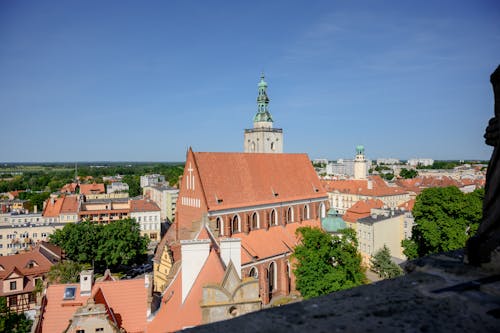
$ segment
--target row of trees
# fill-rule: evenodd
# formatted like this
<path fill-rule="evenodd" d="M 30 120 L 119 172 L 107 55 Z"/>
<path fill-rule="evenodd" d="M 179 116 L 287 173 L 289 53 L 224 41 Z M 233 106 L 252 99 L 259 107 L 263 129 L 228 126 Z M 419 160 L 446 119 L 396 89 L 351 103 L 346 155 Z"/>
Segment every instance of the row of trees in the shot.
<path fill-rule="evenodd" d="M 102 225 L 87 221 L 73 224 L 68 224 L 62 229 L 57 230 L 50 236 L 50 242 L 59 246 L 64 250 L 68 259 L 80 264 L 91 264 L 96 268 L 102 270 L 106 268 L 118 269 L 120 265 L 128 265 L 143 262 L 146 254 L 148 242 L 148 237 L 140 235 L 140 228 L 138 223 L 133 219 L 122 219 L 109 224 Z"/>

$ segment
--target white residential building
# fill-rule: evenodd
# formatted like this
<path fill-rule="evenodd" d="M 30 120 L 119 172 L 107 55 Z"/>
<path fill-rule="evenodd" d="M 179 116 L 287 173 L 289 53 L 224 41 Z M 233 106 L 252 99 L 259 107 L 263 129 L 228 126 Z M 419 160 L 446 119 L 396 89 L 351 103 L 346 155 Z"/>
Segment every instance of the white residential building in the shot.
<path fill-rule="evenodd" d="M 140 177 L 140 184 L 141 188 L 147 187 L 148 186 L 152 186 L 165 183 L 165 178 L 163 175 L 157 174 L 153 174 L 149 175 L 145 175 Z"/>

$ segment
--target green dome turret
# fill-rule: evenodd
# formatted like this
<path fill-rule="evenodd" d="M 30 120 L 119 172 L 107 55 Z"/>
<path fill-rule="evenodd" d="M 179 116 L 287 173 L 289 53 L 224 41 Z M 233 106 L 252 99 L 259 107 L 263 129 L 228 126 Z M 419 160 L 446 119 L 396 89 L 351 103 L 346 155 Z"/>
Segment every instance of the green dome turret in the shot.
<path fill-rule="evenodd" d="M 364 154 L 364 150 L 365 150 L 363 145 L 357 145 L 356 148 L 356 154 L 358 155 L 362 155 Z"/>
<path fill-rule="evenodd" d="M 264 79 L 264 74 L 262 74 L 260 82 L 258 84 L 258 94 L 257 101 L 258 109 L 256 114 L 254 118 L 254 122 L 273 122 L 272 117 L 268 109 L 269 101 L 270 101 L 267 95 L 267 84 Z"/>
<path fill-rule="evenodd" d="M 327 216 L 321 219 L 321 223 L 323 230 L 324 230 L 329 233 L 336 233 L 340 231 L 338 230 L 344 229 L 348 226 L 346 224 L 335 209 L 331 208 L 327 213 Z"/>

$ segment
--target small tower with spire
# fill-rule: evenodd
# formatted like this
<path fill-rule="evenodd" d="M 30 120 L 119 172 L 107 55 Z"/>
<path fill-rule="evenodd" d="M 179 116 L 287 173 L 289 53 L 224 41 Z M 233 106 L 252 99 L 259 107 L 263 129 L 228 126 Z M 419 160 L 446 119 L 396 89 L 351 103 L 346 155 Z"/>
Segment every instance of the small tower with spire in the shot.
<path fill-rule="evenodd" d="M 365 151 L 364 146 L 360 145 L 359 144 L 356 148 L 356 156 L 354 162 L 354 179 L 366 179 L 367 177 L 367 161 L 365 158 Z"/>
<path fill-rule="evenodd" d="M 244 138 L 244 152 L 251 153 L 283 153 L 283 130 L 278 128 L 273 128 L 273 119 L 271 114 L 269 111 L 269 98 L 267 94 L 267 85 L 264 74 L 262 72 L 258 85 L 257 108 L 257 112 L 253 118 L 253 129 L 245 129 Z"/>

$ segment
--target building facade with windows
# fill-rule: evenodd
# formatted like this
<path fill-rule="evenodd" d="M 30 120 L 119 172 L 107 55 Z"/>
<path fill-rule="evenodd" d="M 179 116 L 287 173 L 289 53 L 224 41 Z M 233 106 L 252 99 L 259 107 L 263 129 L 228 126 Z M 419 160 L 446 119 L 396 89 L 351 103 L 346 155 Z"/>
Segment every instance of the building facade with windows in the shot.
<path fill-rule="evenodd" d="M 144 197 L 148 198 L 155 202 L 160 208 L 160 215 L 163 222 L 167 220 L 171 222 L 174 221 L 177 201 L 179 190 L 180 189 L 165 185 L 155 185 L 153 186 L 147 186 L 143 188 Z"/>
<path fill-rule="evenodd" d="M 0 257 L 0 296 L 6 298 L 7 304 L 11 311 L 20 313 L 34 311 L 36 303 L 37 291 L 41 292 L 41 286 L 51 266 L 57 263 L 61 260 L 61 250 L 51 244 L 41 242 L 31 251 L 10 256 Z"/>

